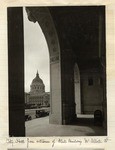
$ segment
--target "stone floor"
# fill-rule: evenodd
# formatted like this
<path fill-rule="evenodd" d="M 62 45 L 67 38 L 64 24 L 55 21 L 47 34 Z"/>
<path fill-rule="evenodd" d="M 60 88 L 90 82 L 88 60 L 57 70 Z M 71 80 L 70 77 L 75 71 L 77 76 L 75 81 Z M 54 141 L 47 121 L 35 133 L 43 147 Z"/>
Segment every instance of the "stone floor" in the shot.
<path fill-rule="evenodd" d="M 70 125 L 59 125 L 49 124 L 49 117 L 46 117 L 34 119 L 30 121 L 26 121 L 25 123 L 26 129 L 26 136 L 32 137 L 43 136 L 102 136 L 106 135 L 106 132 L 102 127 L 98 126 L 94 126 L 93 120 L 93 116 L 89 115 L 78 115 L 77 121 Z"/>

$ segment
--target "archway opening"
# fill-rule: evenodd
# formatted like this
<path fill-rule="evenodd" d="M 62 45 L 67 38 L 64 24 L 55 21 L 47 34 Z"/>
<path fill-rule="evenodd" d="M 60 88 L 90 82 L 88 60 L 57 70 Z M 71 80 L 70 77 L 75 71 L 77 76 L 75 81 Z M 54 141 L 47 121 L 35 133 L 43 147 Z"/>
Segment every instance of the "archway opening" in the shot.
<path fill-rule="evenodd" d="M 74 85 L 75 99 L 76 111 L 76 115 L 79 114 L 81 114 L 81 96 L 80 83 L 80 73 L 77 63 L 75 63 L 74 70 Z"/>
<path fill-rule="evenodd" d="M 50 103 L 50 82 L 49 59 L 49 52 L 46 40 L 41 28 L 39 24 L 37 23 L 30 22 L 27 17 L 27 13 L 24 7 L 23 11 L 24 21 L 24 53 L 25 73 L 25 123 L 26 135 L 28 136 L 32 135 L 32 132 L 35 134 L 33 130 L 38 127 L 42 124 L 47 124 L 49 123 Z"/>
<path fill-rule="evenodd" d="M 84 95 L 85 95 L 85 91 L 82 91 L 83 87 L 83 85 L 86 79 L 83 80 L 84 79 L 80 79 L 80 71 L 78 66 L 77 63 L 75 63 L 74 68 L 74 90 L 75 104 L 76 108 L 75 109 L 77 119 L 76 122 L 77 125 L 85 125 L 83 126 L 87 125 L 90 126 L 88 125 L 93 125 L 94 120 L 94 116 L 93 114 L 85 113 L 84 112 L 84 105 L 86 104 L 82 103 L 83 94 Z M 81 82 L 82 80 L 82 85 L 81 86 Z"/>

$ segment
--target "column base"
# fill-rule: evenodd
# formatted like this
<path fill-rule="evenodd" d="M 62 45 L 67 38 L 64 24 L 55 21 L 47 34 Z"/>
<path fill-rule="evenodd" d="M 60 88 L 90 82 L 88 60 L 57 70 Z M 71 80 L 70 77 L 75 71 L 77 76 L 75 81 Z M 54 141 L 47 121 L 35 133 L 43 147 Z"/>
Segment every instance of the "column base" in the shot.
<path fill-rule="evenodd" d="M 61 116 L 57 116 L 56 114 L 50 114 L 49 117 L 49 123 L 52 124 L 57 124 L 62 125 L 62 120 Z"/>
<path fill-rule="evenodd" d="M 77 116 L 76 117 L 75 110 L 75 105 L 74 104 L 72 105 L 67 104 L 63 104 L 63 115 L 62 119 L 63 125 L 71 124 L 71 123 L 75 121 Z"/>

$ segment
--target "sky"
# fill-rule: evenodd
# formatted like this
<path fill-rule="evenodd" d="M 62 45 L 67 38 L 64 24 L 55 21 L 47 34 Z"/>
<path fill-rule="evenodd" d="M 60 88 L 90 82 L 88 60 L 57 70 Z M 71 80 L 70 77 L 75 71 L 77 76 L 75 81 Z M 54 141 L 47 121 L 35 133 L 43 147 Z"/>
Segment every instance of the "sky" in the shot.
<path fill-rule="evenodd" d="M 30 85 L 33 79 L 34 78 L 35 78 L 37 71 L 37 69 L 40 77 L 43 81 L 45 85 L 45 91 L 48 92 L 50 91 L 50 85 L 49 68 L 49 56 L 48 47 L 43 33 L 38 23 L 34 23 L 28 20 L 26 10 L 25 12 L 25 8 L 23 8 L 24 28 L 24 56 L 25 70 L 25 92 L 29 92 L 30 90 Z"/>

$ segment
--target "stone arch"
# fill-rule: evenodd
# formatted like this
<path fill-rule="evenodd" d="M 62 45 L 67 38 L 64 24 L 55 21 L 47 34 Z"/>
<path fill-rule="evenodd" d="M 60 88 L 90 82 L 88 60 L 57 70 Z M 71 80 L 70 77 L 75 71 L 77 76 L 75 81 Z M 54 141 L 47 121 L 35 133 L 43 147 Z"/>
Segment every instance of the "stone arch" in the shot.
<path fill-rule="evenodd" d="M 44 8 L 42 7 L 35 7 L 37 8 L 33 7 L 35 8 L 29 7 L 27 7 L 26 10 L 28 15 L 28 19 L 33 22 L 36 23 L 34 22 L 38 22 L 38 23 L 40 26 L 43 32 L 46 39 L 48 45 L 50 58 L 50 62 L 58 61 L 59 59 L 60 49 L 58 37 L 55 27 L 54 23 L 53 22 L 52 17 L 51 17 L 49 9 L 45 7 Z"/>
<path fill-rule="evenodd" d="M 74 86 L 75 96 L 76 110 L 76 114 L 81 114 L 81 91 L 80 88 L 81 90 L 80 85 L 80 73 L 79 68 L 77 64 L 78 63 L 75 63 L 74 68 Z"/>
<path fill-rule="evenodd" d="M 49 51 L 50 63 L 50 104 L 51 108 L 50 112 L 50 120 L 49 118 L 50 123 L 62 124 L 62 112 L 61 87 L 61 70 L 60 53 L 60 47 L 57 33 L 55 27 L 54 23 L 50 14 L 50 12 L 48 8 L 44 7 L 26 7 L 26 9 L 28 17 L 29 20 L 35 23 L 36 22 L 38 22 L 43 32 L 46 39 Z M 57 106 L 58 104 L 58 108 Z"/>

